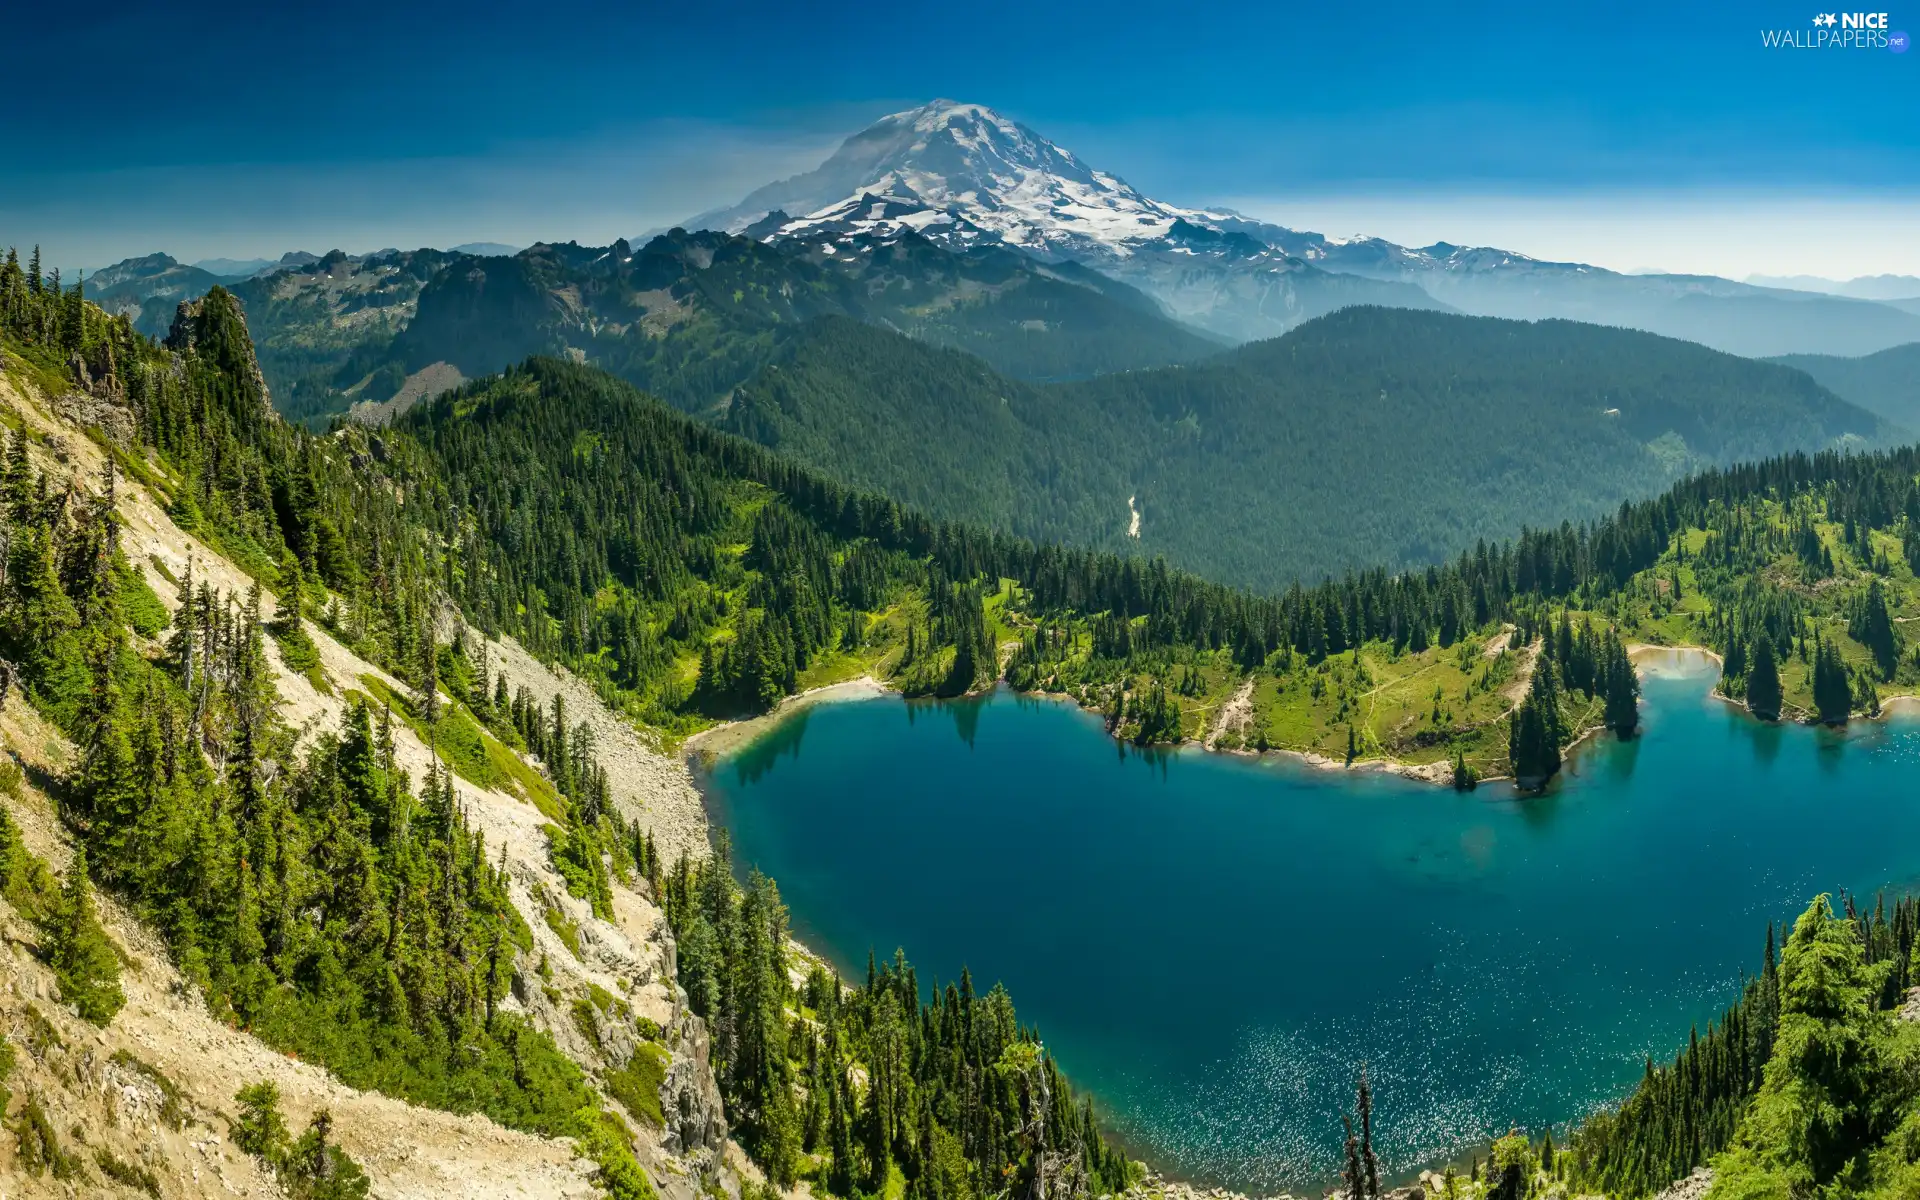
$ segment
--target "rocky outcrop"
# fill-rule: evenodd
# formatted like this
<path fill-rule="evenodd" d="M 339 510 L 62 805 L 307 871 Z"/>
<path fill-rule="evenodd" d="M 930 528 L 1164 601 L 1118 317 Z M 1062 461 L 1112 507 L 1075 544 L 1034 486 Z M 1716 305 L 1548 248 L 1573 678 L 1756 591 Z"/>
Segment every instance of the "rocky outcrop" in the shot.
<path fill-rule="evenodd" d="M 683 1010 L 669 1041 L 674 1054 L 661 1090 L 662 1106 L 667 1119 L 662 1148 L 672 1155 L 689 1156 L 701 1151 L 718 1154 L 726 1144 L 727 1132 L 723 1104 L 710 1061 L 710 1040 L 703 1020 Z"/>
<path fill-rule="evenodd" d="M 232 377 L 248 380 L 248 388 L 264 416 L 275 419 L 269 389 L 258 362 L 239 299 L 224 289 L 217 287 L 200 299 L 181 301 L 163 345 L 181 355 L 196 350 L 213 358 L 215 366 Z"/>
<path fill-rule="evenodd" d="M 1700 1200 L 1710 1188 L 1714 1178 L 1713 1169 L 1706 1167 L 1698 1167 L 1689 1176 L 1672 1184 L 1657 1196 L 1654 1200 Z"/>
<path fill-rule="evenodd" d="M 1168 1180 L 1149 1170 L 1139 1182 L 1120 1195 L 1119 1200 L 1255 1200 L 1242 1193 L 1219 1187 L 1210 1188 Z M 1266 1200 L 1297 1200 L 1289 1193 L 1277 1193 Z"/>

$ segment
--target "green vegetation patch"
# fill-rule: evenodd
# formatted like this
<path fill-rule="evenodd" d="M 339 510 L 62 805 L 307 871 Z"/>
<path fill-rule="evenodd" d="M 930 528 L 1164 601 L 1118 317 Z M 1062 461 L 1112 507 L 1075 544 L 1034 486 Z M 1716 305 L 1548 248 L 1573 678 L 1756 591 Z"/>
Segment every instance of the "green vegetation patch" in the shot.
<path fill-rule="evenodd" d="M 604 1090 L 638 1120 L 644 1121 L 655 1128 L 664 1128 L 665 1120 L 660 1094 L 671 1058 L 665 1048 L 651 1042 L 643 1042 L 636 1047 L 628 1063 L 618 1071 L 607 1073 L 603 1079 Z"/>
<path fill-rule="evenodd" d="M 412 699 L 396 691 L 377 676 L 362 673 L 359 680 L 374 700 L 392 710 L 424 743 L 430 744 L 454 773 L 478 787 L 505 791 L 531 802 L 549 819 L 564 820 L 565 804 L 551 783 L 481 727 L 466 708 L 444 696 L 440 718 L 431 730 L 415 715 Z"/>

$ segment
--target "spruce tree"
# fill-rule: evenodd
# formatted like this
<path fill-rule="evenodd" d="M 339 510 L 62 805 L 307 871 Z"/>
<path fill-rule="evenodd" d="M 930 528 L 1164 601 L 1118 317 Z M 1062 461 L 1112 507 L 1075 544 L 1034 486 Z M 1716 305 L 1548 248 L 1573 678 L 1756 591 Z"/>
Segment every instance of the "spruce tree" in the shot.
<path fill-rule="evenodd" d="M 1559 713 L 1558 690 L 1554 683 L 1552 665 L 1543 657 L 1536 666 L 1528 694 L 1510 717 L 1509 755 L 1516 780 L 1522 787 L 1541 788 L 1560 768 L 1563 737 L 1563 719 Z"/>
<path fill-rule="evenodd" d="M 430 728 L 437 724 L 440 714 L 440 703 L 438 691 L 438 648 L 430 624 L 423 627 L 416 665 L 417 679 L 415 710 L 421 721 Z"/>
<path fill-rule="evenodd" d="M 1881 680 L 1891 680 L 1898 661 L 1899 649 L 1895 628 L 1886 602 L 1885 589 L 1880 579 L 1872 578 L 1854 605 L 1849 624 L 1849 635 L 1870 650 Z"/>
<path fill-rule="evenodd" d="M 1837 648 L 1830 642 L 1821 639 L 1816 648 L 1812 676 L 1813 698 L 1818 720 L 1827 724 L 1844 724 L 1850 715 L 1853 694 L 1845 664 Z"/>
<path fill-rule="evenodd" d="M 62 1002 L 72 1005 L 84 1019 L 101 1026 L 108 1024 L 126 1001 L 119 983 L 119 960 L 95 914 L 85 849 L 76 849 L 63 889 L 59 906 L 51 920 L 49 959 L 59 984 Z"/>
<path fill-rule="evenodd" d="M 1771 721 L 1779 719 L 1782 703 L 1782 688 L 1771 639 L 1763 633 L 1753 639 L 1752 662 L 1746 688 L 1747 707 L 1753 715 L 1763 720 Z"/>
<path fill-rule="evenodd" d="M 1631 736 L 1637 726 L 1640 685 L 1636 671 L 1616 631 L 1609 631 L 1604 642 L 1602 663 L 1605 700 L 1605 724 L 1622 737 Z"/>

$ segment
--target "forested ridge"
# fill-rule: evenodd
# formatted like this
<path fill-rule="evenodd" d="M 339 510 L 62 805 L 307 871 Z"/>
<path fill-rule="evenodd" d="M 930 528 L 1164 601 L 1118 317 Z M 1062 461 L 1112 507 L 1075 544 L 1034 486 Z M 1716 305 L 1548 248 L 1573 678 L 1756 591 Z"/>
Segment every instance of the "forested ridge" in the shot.
<path fill-rule="evenodd" d="M 846 999 L 819 975 L 800 993 L 789 983 L 784 911 L 769 883 L 736 884 L 724 863 L 665 863 L 652 841 L 611 811 L 606 774 L 562 704 L 490 681 L 482 647 L 435 642 L 438 597 L 466 599 L 481 623 L 512 606 L 480 604 L 457 543 L 440 540 L 446 489 L 430 485 L 431 449 L 408 436 L 316 438 L 272 416 L 238 303 L 222 289 L 181 310 L 163 346 L 11 258 L 0 272 L 0 348 L 8 373 L 50 396 L 74 391 L 129 414 L 134 434 L 100 479 L 69 481 L 36 464 L 35 438 L 16 427 L 0 475 L 7 552 L 0 646 L 26 699 L 74 742 L 79 761 L 53 785 L 63 822 L 80 847 L 62 895 L 0 810 L 0 886 L 15 909 L 43 924 L 63 999 L 104 1025 L 119 1012 L 118 964 L 90 909 L 88 881 L 99 881 L 163 936 L 182 972 L 220 1016 L 356 1085 L 580 1143 L 613 1197 L 652 1195 L 609 1098 L 638 1119 L 659 1121 L 658 1079 L 635 1066 L 595 1081 L 503 1000 L 514 977 L 532 972 L 529 931 L 487 843 L 466 823 L 452 776 L 499 771 L 548 817 L 553 868 L 599 912 L 612 877 L 646 889 L 672 916 L 689 1003 L 713 1031 L 715 1071 L 738 1137 L 778 1182 L 813 1176 L 822 1192 L 963 1197 L 1040 1180 L 1111 1192 L 1132 1173 L 1000 990 L 976 998 L 969 984 L 923 1009 L 904 961 Z M 776 459 L 660 410 L 683 450 L 661 446 L 665 487 L 617 561 L 673 582 L 730 557 L 730 522 L 744 517 L 758 533 L 754 562 L 787 587 L 783 562 L 821 537 L 763 485 L 744 485 L 720 472 L 731 454 L 783 483 Z M 119 545 L 122 472 L 258 581 L 245 596 L 223 595 L 186 573 L 172 616 Z M 409 685 L 401 695 L 369 676 L 339 727 L 302 746 L 280 716 L 267 639 L 290 670 L 315 661 L 306 617 Z M 270 1088 L 241 1094 L 246 1141 L 297 1195 L 365 1195 L 365 1176 L 327 1145 L 324 1122 L 296 1142 L 279 1129 Z M 732 625 L 736 688 L 792 687 L 761 672 L 781 644 Z M 395 763 L 393 730 L 404 720 L 445 755 L 418 781 Z M 524 546 L 542 587 L 580 574 L 565 541 Z M 532 598 L 545 654 L 567 644 L 535 591 Z M 33 1126 L 57 1170 L 78 1170 L 49 1127 Z M 875 590 L 904 565 L 898 550 L 862 575 Z M 825 1040 L 789 1031 L 803 1012 L 826 1016 Z M 956 587 L 946 621 L 980 639 Z M 735 696 L 705 693 L 685 701 L 731 706 Z M 263 619 L 265 589 L 276 592 L 278 616 Z M 759 491 L 736 509 L 739 486 Z"/>
<path fill-rule="evenodd" d="M 1894 423 L 1909 428 L 1920 427 L 1920 343 L 1911 343 L 1856 357 L 1815 354 L 1786 355 L 1769 360 L 1801 370 L 1839 396 Z"/>
<path fill-rule="evenodd" d="M 1067 379 L 1196 359 L 1220 350 L 1216 342 L 1166 317 L 1141 293 L 1082 267 L 1039 263 L 1004 247 L 957 254 L 917 237 L 852 245 L 790 243 L 773 246 L 735 235 L 673 231 L 639 245 L 540 244 L 505 258 L 425 249 L 350 256 L 335 250 L 319 260 L 264 273 L 233 285 L 248 308 L 261 360 L 282 415 L 318 428 L 356 403 L 393 400 L 409 375 L 431 366 L 482 376 L 531 355 L 578 353 L 690 412 L 712 409 L 818 316 L 838 316 L 894 329 L 931 344 L 961 348 L 1022 380 Z M 164 334 L 170 302 L 141 289 L 179 288 L 170 277 L 118 284 L 149 334 Z"/>
<path fill-rule="evenodd" d="M 978 363 L 877 330 L 819 321 L 734 394 L 723 424 L 844 480 L 908 501 L 934 515 L 1111 551 L 1159 556 L 1210 578 L 1271 590 L 1363 567 L 1418 568 L 1540 521 L 1589 519 L 1660 491 L 1688 471 L 1792 451 L 1884 442 L 1890 432 L 1880 419 L 1837 398 L 1798 372 L 1643 333 L 1563 321 L 1520 322 L 1397 309 L 1351 308 L 1202 362 L 1040 387 L 1004 378 Z"/>
<path fill-rule="evenodd" d="M 1705 474 L 1591 524 L 1528 532 L 1421 572 L 1366 571 L 1268 596 L 1220 586 L 1162 564 L 1026 541 L 971 525 L 935 521 L 878 495 L 855 491 L 669 410 L 592 368 L 537 359 L 414 411 L 395 430 L 424 457 L 387 450 L 392 471 L 431 498 L 422 508 L 447 547 L 447 586 L 485 628 L 506 630 L 599 683 L 607 697 L 660 728 L 688 731 L 714 716 L 762 710 L 799 687 L 874 671 L 909 691 L 963 692 L 1003 674 L 1018 686 L 1062 692 L 1105 712 L 1120 736 L 1158 742 L 1221 732 L 1232 744 L 1468 765 L 1476 775 L 1513 773 L 1515 748 L 1533 747 L 1552 762 L 1520 773 L 1544 779 L 1557 764 L 1557 747 L 1593 723 L 1632 728 L 1625 640 L 1707 644 L 1730 654 L 1729 689 L 1743 695 L 1753 621 L 1767 619 L 1786 712 L 1813 713 L 1814 666 L 1845 683 L 1839 716 L 1876 707 L 1879 690 L 1920 681 L 1879 631 L 1920 600 L 1899 539 L 1913 487 L 1911 453 L 1797 456 Z M 1227 694 L 1251 687 L 1253 721 L 1233 730 L 1210 726 Z M 1879 480 L 1870 520 L 1849 490 Z M 1864 638 L 1880 640 L 1872 673 Z"/>
<path fill-rule="evenodd" d="M 238 284 L 280 411 L 317 428 L 353 403 L 416 397 L 534 356 L 581 357 L 662 399 L 828 473 L 939 517 L 1121 553 L 1156 555 L 1211 578 L 1270 590 L 1353 567 L 1417 568 L 1533 522 L 1589 518 L 1658 491 L 1689 470 L 1796 450 L 1885 442 L 1889 424 L 1827 392 L 1799 372 L 1636 331 L 1563 321 L 1522 322 L 1388 308 L 1343 308 L 1272 340 L 1225 351 L 1169 320 L 1143 295 L 1084 268 L 1039 263 L 1005 247 L 955 253 L 919 238 L 762 242 L 747 237 L 674 231 L 637 246 L 537 245 L 508 258 L 421 251 L 327 257 Z"/>

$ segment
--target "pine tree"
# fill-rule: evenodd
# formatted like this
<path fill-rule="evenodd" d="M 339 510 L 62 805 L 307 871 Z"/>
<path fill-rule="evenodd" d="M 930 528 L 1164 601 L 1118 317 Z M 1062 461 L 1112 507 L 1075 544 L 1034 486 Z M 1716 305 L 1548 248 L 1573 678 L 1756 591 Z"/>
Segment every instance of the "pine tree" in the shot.
<path fill-rule="evenodd" d="M 440 703 L 438 685 L 438 648 L 430 623 L 422 629 L 416 664 L 417 680 L 415 710 L 421 721 L 430 729 L 437 724 L 440 714 Z"/>
<path fill-rule="evenodd" d="M 1760 719 L 1770 721 L 1779 719 L 1782 705 L 1782 689 L 1771 639 L 1763 633 L 1754 638 L 1752 661 L 1746 688 L 1747 707 L 1752 714 Z"/>
<path fill-rule="evenodd" d="M 1509 740 L 1509 756 L 1516 780 L 1524 788 L 1542 788 L 1561 766 L 1562 724 L 1551 662 L 1543 661 L 1537 664 L 1527 695 L 1510 717 Z"/>
<path fill-rule="evenodd" d="M 126 1001 L 119 983 L 119 960 L 95 914 L 85 849 L 76 849 L 49 932 L 49 960 L 59 983 L 62 1002 L 72 1005 L 84 1019 L 101 1026 L 108 1024 Z"/>
<path fill-rule="evenodd" d="M 1602 656 L 1602 672 L 1604 676 L 1605 724 L 1622 737 L 1631 736 L 1637 726 L 1640 685 L 1636 671 L 1616 631 L 1609 631 L 1605 639 Z"/>
<path fill-rule="evenodd" d="M 1849 635 L 1866 647 L 1872 655 L 1882 680 L 1891 680 L 1898 661 L 1899 647 L 1894 625 L 1888 607 L 1882 581 L 1877 577 L 1869 580 L 1866 590 L 1858 597 L 1849 621 Z"/>
<path fill-rule="evenodd" d="M 1837 648 L 1830 642 L 1821 640 L 1816 647 L 1812 675 L 1813 699 L 1819 721 L 1829 724 L 1844 724 L 1850 715 L 1853 694 L 1845 664 Z"/>

